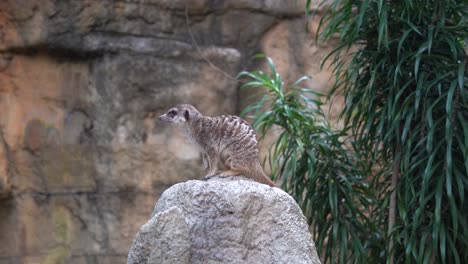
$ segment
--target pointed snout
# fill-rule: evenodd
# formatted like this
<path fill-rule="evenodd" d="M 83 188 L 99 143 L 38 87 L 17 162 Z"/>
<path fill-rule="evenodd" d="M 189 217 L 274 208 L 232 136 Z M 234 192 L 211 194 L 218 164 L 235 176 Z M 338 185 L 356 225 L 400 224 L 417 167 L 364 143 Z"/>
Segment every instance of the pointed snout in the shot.
<path fill-rule="evenodd" d="M 163 121 L 168 122 L 169 120 L 169 119 L 166 114 L 164 114 L 158 117 L 160 118 L 157 118 L 161 121 Z"/>

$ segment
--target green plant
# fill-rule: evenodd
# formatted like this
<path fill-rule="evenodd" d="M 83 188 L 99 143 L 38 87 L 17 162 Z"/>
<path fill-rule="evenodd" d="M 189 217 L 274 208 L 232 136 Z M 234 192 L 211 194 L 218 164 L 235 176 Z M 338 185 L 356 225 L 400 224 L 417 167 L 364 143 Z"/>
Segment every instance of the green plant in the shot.
<path fill-rule="evenodd" d="M 412 263 L 466 263 L 468 259 L 468 153 L 468 89 L 467 58 L 464 40 L 468 39 L 468 0 L 444 0 L 440 1 L 412 0 L 385 1 L 381 0 L 334 0 L 321 22 L 322 33 L 317 38 L 326 39 L 337 33 L 341 42 L 340 46 L 326 58 L 333 64 L 336 76 L 335 92 L 340 91 L 345 95 L 346 106 L 342 114 L 345 124 L 351 128 L 356 153 L 365 164 L 368 173 L 375 175 L 372 185 L 380 201 L 380 210 L 373 211 L 375 223 L 382 223 L 381 230 L 387 230 L 386 240 L 386 258 L 389 263 L 399 262 Z M 347 58 L 348 48 L 357 44 L 355 51 Z M 307 0 L 307 10 L 311 5 L 311 1 Z"/>
<path fill-rule="evenodd" d="M 266 88 L 266 94 L 258 101 L 244 110 L 243 114 L 253 111 L 254 125 L 264 135 L 267 130 L 279 130 L 277 141 L 270 148 L 269 164 L 274 177 L 282 181 L 282 188 L 293 196 L 303 210 L 311 226 L 316 247 L 325 262 L 336 263 L 345 263 L 351 258 L 363 263 L 371 257 L 368 253 L 370 247 L 378 248 L 381 235 L 368 217 L 374 207 L 373 193 L 369 188 L 358 161 L 346 142 L 346 130 L 336 131 L 331 128 L 322 111 L 321 95 L 311 90 L 298 87 L 307 77 L 301 78 L 289 87 L 285 87 L 270 58 L 266 58 L 270 71 L 270 75 L 261 71 L 249 72 L 242 72 L 238 75 L 245 80 L 244 89 L 262 87 Z"/>

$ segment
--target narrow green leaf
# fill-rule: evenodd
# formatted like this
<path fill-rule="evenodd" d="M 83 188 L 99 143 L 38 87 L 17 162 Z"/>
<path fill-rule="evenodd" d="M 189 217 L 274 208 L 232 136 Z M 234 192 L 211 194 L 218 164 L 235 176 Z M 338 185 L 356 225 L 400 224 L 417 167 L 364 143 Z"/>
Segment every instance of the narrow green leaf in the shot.
<path fill-rule="evenodd" d="M 452 81 L 448 92 L 447 95 L 446 108 L 446 112 L 449 117 L 453 112 L 453 96 L 455 92 L 456 86 L 456 82 L 454 81 Z"/>
<path fill-rule="evenodd" d="M 306 16 L 309 16 L 310 12 L 311 2 L 312 2 L 311 0 L 307 0 L 306 3 L 306 10 L 305 12 Z"/>
<path fill-rule="evenodd" d="M 458 74 L 457 72 L 458 80 L 458 85 L 460 89 L 464 89 L 464 85 L 465 71 L 465 63 L 458 61 Z"/>
<path fill-rule="evenodd" d="M 412 22 L 408 20 L 404 21 L 413 29 L 413 31 L 422 36 L 423 34 L 418 30 L 417 26 L 412 23 Z"/>
<path fill-rule="evenodd" d="M 358 17 L 356 21 L 357 23 L 356 28 L 356 32 L 359 32 L 363 23 L 365 16 L 366 11 L 368 11 L 368 7 L 369 1 L 365 0 L 363 1 L 362 1 L 359 9 L 359 13 Z"/>
<path fill-rule="evenodd" d="M 418 78 L 419 70 L 420 63 L 422 55 L 419 52 L 416 56 L 415 60 L 414 69 L 415 78 Z"/>
<path fill-rule="evenodd" d="M 434 211 L 435 217 L 435 222 L 434 226 L 437 228 L 434 232 L 433 234 L 434 238 L 432 239 L 436 239 L 438 236 L 438 230 L 437 230 L 440 225 L 441 223 L 441 214 L 442 200 L 443 192 L 442 188 L 443 188 L 444 177 L 440 177 L 437 181 L 437 183 L 435 191 L 435 213 Z"/>
<path fill-rule="evenodd" d="M 388 23 L 387 18 L 387 5 L 385 1 L 381 1 L 383 2 L 380 11 L 379 15 L 378 32 L 378 49 L 379 47 L 379 50 L 383 43 L 385 47 L 389 44 L 387 44 L 387 27 Z"/>
<path fill-rule="evenodd" d="M 433 40 L 434 30 L 434 25 L 429 25 L 428 35 L 427 48 L 429 54 L 431 53 Z"/>
<path fill-rule="evenodd" d="M 440 241 L 439 245 L 440 249 L 441 259 L 446 259 L 446 239 L 445 226 L 443 223 L 440 228 Z"/>

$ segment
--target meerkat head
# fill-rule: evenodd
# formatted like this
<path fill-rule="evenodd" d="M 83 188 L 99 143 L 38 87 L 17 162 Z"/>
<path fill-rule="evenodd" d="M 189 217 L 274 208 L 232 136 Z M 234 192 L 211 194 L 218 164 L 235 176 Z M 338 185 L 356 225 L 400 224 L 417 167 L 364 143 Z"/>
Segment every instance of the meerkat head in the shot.
<path fill-rule="evenodd" d="M 165 114 L 160 116 L 159 119 L 166 122 L 178 124 L 176 125 L 183 125 L 197 117 L 201 115 L 196 108 L 191 105 L 185 104 L 180 104 L 168 110 Z"/>

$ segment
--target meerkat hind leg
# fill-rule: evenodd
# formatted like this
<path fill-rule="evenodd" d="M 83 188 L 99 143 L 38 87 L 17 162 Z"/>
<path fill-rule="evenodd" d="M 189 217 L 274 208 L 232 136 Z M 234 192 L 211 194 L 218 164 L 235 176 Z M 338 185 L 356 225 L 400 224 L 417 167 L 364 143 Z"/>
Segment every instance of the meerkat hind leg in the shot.
<path fill-rule="evenodd" d="M 242 174 L 241 172 L 234 170 L 226 170 L 222 172 L 220 172 L 222 173 L 218 175 L 221 177 L 236 176 L 238 176 Z"/>
<path fill-rule="evenodd" d="M 241 171 L 237 170 L 234 168 L 232 167 L 236 167 L 236 163 L 233 162 L 233 158 L 231 157 L 226 158 L 228 159 L 223 159 L 223 166 L 226 169 L 219 174 L 220 177 L 237 176 L 241 175 L 242 173 Z"/>

